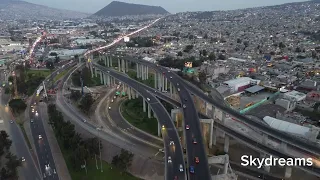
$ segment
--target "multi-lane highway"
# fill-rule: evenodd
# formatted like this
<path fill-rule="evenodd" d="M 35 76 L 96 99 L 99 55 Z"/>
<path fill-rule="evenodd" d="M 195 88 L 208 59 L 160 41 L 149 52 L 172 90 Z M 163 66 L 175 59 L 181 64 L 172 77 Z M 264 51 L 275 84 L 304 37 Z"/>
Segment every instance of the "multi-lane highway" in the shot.
<path fill-rule="evenodd" d="M 0 130 L 6 130 L 9 135 L 9 137 L 12 141 L 12 149 L 17 157 L 20 158 L 24 157 L 25 161 L 21 163 L 23 164 L 22 165 L 19 169 L 19 173 L 20 177 L 19 178 L 23 180 L 30 180 L 28 179 L 41 180 L 40 175 L 36 167 L 38 166 L 32 157 L 31 152 L 30 152 L 24 137 L 19 126 L 11 114 L 8 107 L 5 106 L 7 101 L 4 101 L 5 103 L 1 103 L 0 110 L 1 120 L 5 121 L 4 122 L 3 124 L 0 124 Z M 2 128 L 1 126 L 6 126 Z M 12 120 L 12 123 L 9 122 Z"/>
<path fill-rule="evenodd" d="M 160 102 L 151 92 L 147 91 L 143 88 L 142 88 L 137 84 L 130 81 L 123 81 L 127 79 L 125 79 L 113 72 L 109 72 L 112 76 L 124 83 L 129 85 L 130 87 L 134 89 L 145 99 L 152 109 L 159 122 L 162 127 L 161 129 L 164 142 L 166 158 L 166 179 L 174 179 L 176 175 L 180 179 L 185 179 L 185 169 L 183 156 L 183 152 L 178 134 L 172 121 L 170 116 L 164 107 Z M 96 64 L 100 69 L 104 69 L 104 67 Z M 106 69 L 105 72 L 108 72 Z"/>
<path fill-rule="evenodd" d="M 279 152 L 261 143 L 256 142 L 253 140 L 238 132 L 233 130 L 230 128 L 223 125 L 218 122 L 215 126 L 217 128 L 222 130 L 232 137 L 236 139 L 245 144 L 247 144 L 255 150 L 279 157 L 289 158 L 290 156 L 287 155 L 281 152 Z M 152 88 L 148 86 L 131 79 L 123 74 L 116 71 L 110 68 L 104 68 L 103 71 L 105 72 L 109 71 L 110 76 L 117 74 L 117 77 L 122 76 L 121 80 L 126 82 L 131 81 L 133 82 L 131 83 L 139 84 L 140 88 L 143 88 L 149 91 L 149 92 L 153 92 L 155 96 L 168 102 L 174 105 L 175 106 L 181 106 L 180 102 L 178 102 L 172 99 L 168 96 L 163 94 L 163 93 Z M 300 167 L 304 170 L 308 172 L 317 176 L 319 176 L 320 170 L 319 172 L 319 168 L 313 167 Z M 266 177 L 270 177 L 267 179 L 276 179 L 276 178 L 269 175 L 257 172 L 246 168 L 244 172 L 250 172 L 249 174 L 256 176 L 257 173 L 261 178 L 262 176 Z M 244 168 L 238 167 L 236 164 L 232 164 L 237 166 L 236 168 L 242 170 L 244 170 Z M 96 66 L 99 67 L 101 66 Z"/>
<path fill-rule="evenodd" d="M 185 135 L 187 154 L 188 158 L 187 159 L 189 167 L 189 179 L 204 179 L 208 180 L 212 178 L 211 177 L 209 171 L 207 157 L 203 142 L 203 139 L 200 127 L 200 123 L 197 111 L 192 98 L 187 89 L 182 85 L 180 85 L 180 78 L 177 77 L 178 75 L 168 70 L 166 67 L 156 66 L 156 64 L 145 61 L 135 60 L 137 59 L 123 58 L 126 60 L 132 61 L 141 64 L 145 65 L 152 68 L 167 78 L 173 85 L 177 89 L 181 90 L 177 92 L 179 95 L 181 103 L 182 101 L 183 110 L 184 122 L 184 127 L 189 126 L 189 130 L 185 129 L 184 131 Z M 194 169 L 194 173 L 190 172 L 190 168 Z M 200 160 L 196 164 L 196 158 Z"/>
<path fill-rule="evenodd" d="M 44 178 L 52 180 L 59 180 L 58 174 L 57 174 L 56 170 L 56 166 L 53 157 L 51 149 L 49 145 L 47 137 L 44 128 L 43 122 L 42 115 L 38 109 L 39 98 L 38 96 L 37 98 L 35 94 L 31 97 L 31 100 L 28 106 L 31 134 L 32 132 L 33 143 L 34 143 L 38 159 L 39 167 L 40 165 L 41 174 L 42 178 Z M 61 68 L 52 73 L 49 77 L 44 80 L 45 84 L 53 79 L 57 74 L 74 65 L 76 64 L 69 64 L 62 68 Z"/>

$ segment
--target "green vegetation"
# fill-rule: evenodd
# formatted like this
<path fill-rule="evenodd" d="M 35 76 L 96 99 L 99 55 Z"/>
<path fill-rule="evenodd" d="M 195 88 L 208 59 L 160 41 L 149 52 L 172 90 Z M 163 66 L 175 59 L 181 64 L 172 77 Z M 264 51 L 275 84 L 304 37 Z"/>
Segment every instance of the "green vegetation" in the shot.
<path fill-rule="evenodd" d="M 126 158 L 121 157 L 121 161 L 117 161 L 116 166 L 112 166 L 104 161 L 102 164 L 103 173 L 100 169 L 99 154 L 102 149 L 99 139 L 95 137 L 87 139 L 83 139 L 80 134 L 76 132 L 73 124 L 69 121 L 64 121 L 62 113 L 57 110 L 55 104 L 50 104 L 48 107 L 49 123 L 52 127 L 59 144 L 61 150 L 65 159 L 66 163 L 72 179 L 87 180 L 97 180 L 108 179 L 129 180 L 133 180 L 137 179 L 124 171 L 128 169 L 120 169 L 116 167 L 126 167 L 130 166 L 132 159 L 128 158 L 128 156 L 125 156 L 128 161 L 124 164 L 120 163 Z M 97 158 L 97 162 L 99 170 L 96 165 L 96 157 Z"/>
<path fill-rule="evenodd" d="M 68 69 L 67 69 L 62 72 L 60 72 L 56 77 L 55 75 L 54 82 L 56 82 L 66 74 L 67 74 L 70 69 L 69 67 Z"/>
<path fill-rule="evenodd" d="M 140 98 L 137 99 L 127 100 L 124 102 L 122 104 L 120 108 L 121 108 L 121 112 L 124 118 L 130 123 L 134 126 L 140 129 L 153 135 L 157 135 L 158 131 L 158 122 L 156 118 L 148 118 L 148 117 L 147 113 L 143 112 L 143 106 L 142 99 Z"/>
<path fill-rule="evenodd" d="M 81 109 L 85 114 L 89 114 L 91 108 L 94 102 L 94 100 L 91 94 L 85 94 L 83 97 L 80 91 L 71 91 L 70 98 L 72 100 L 78 105 L 79 109 Z"/>
<path fill-rule="evenodd" d="M 22 165 L 21 162 L 21 161 L 17 156 L 13 154 L 9 151 L 12 144 L 12 142 L 9 138 L 9 135 L 5 132 L 7 131 L 0 131 L 0 157 L 1 161 L 0 166 L 1 171 L 0 172 L 0 179 L 18 179 L 18 173 L 17 168 Z"/>
<path fill-rule="evenodd" d="M 150 73 L 147 75 L 149 76 L 147 80 L 142 80 L 138 78 L 137 79 L 137 75 L 136 71 L 132 70 L 129 70 L 127 73 L 129 77 L 145 84 L 153 88 L 154 88 L 154 82 L 155 84 L 154 79 L 154 74 Z"/>
<path fill-rule="evenodd" d="M 130 41 L 126 43 L 126 46 L 129 47 L 136 47 L 136 43 L 138 46 L 139 47 L 151 47 L 155 45 L 155 44 L 152 39 L 152 37 L 143 37 L 137 36 L 139 37 L 134 37 L 130 39 Z"/>
<path fill-rule="evenodd" d="M 80 77 L 82 76 L 83 84 L 83 86 L 91 87 L 96 86 L 102 85 L 101 83 L 99 73 L 96 78 L 95 75 L 92 79 L 90 69 L 86 67 L 85 67 L 81 70 L 83 71 L 77 71 L 74 73 L 73 73 L 71 78 L 74 85 L 81 87 Z"/>
<path fill-rule="evenodd" d="M 15 115 L 16 114 L 21 114 L 19 113 L 24 112 L 27 106 L 23 100 L 21 99 L 13 99 L 9 101 L 9 106 Z"/>
<path fill-rule="evenodd" d="M 28 76 L 27 80 L 31 78 L 38 77 L 44 77 L 44 78 L 50 75 L 51 73 L 51 71 L 49 70 L 28 70 L 26 71 L 27 73 L 27 78 Z"/>

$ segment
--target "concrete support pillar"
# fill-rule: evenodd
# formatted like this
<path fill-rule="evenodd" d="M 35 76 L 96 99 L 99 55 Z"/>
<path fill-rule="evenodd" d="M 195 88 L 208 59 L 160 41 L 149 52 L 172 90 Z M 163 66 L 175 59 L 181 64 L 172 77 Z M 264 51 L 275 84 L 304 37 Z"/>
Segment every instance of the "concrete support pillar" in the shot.
<path fill-rule="evenodd" d="M 136 98 L 140 97 L 139 96 L 138 92 L 135 91 Z"/>
<path fill-rule="evenodd" d="M 125 69 L 125 63 L 124 59 L 121 59 L 121 62 L 122 72 L 126 73 L 124 72 L 126 72 Z"/>
<path fill-rule="evenodd" d="M 143 80 L 146 80 L 146 66 L 143 65 L 142 67 L 142 71 L 143 75 L 142 74 Z"/>
<path fill-rule="evenodd" d="M 171 82 L 169 82 L 170 94 L 171 99 L 173 96 L 173 86 Z"/>
<path fill-rule="evenodd" d="M 225 135 L 224 149 L 224 152 L 227 153 L 228 153 L 229 149 L 229 136 L 227 135 Z"/>
<path fill-rule="evenodd" d="M 210 134 L 209 143 L 209 148 L 212 148 L 212 145 L 213 141 L 212 143 L 213 139 L 213 125 L 214 121 L 211 121 L 210 124 L 210 132 L 209 130 Z"/>
<path fill-rule="evenodd" d="M 205 114 L 208 115 L 208 104 L 209 103 L 205 102 Z"/>
<path fill-rule="evenodd" d="M 229 162 L 229 158 L 228 154 L 225 154 L 225 158 L 224 165 L 223 174 L 228 174 Z"/>
<path fill-rule="evenodd" d="M 107 56 L 104 56 L 103 60 L 104 58 L 104 62 L 105 66 L 109 67 L 108 63 Z"/>
<path fill-rule="evenodd" d="M 118 69 L 121 73 L 121 65 L 119 57 L 118 60 Z"/>
<path fill-rule="evenodd" d="M 213 128 L 212 133 L 212 144 L 215 145 L 216 145 L 217 135 L 217 129 L 215 128 Z"/>
<path fill-rule="evenodd" d="M 146 66 L 146 79 L 150 78 L 149 77 L 149 73 L 148 66 Z"/>
<path fill-rule="evenodd" d="M 161 126 L 159 122 L 158 124 L 158 137 L 162 136 L 161 135 Z"/>
<path fill-rule="evenodd" d="M 146 80 L 144 78 L 144 65 L 142 65 L 140 66 L 141 70 L 141 76 L 142 80 Z"/>
<path fill-rule="evenodd" d="M 157 79 L 158 77 L 157 83 L 158 81 L 158 90 L 161 91 L 161 76 L 163 75 L 159 74 L 158 73 Z"/>
<path fill-rule="evenodd" d="M 96 68 L 94 69 L 95 75 L 96 78 L 97 76 L 98 70 Z"/>
<path fill-rule="evenodd" d="M 285 171 L 285 178 L 287 179 L 291 177 L 292 173 L 292 167 L 286 166 Z"/>
<path fill-rule="evenodd" d="M 140 75 L 139 70 L 139 64 L 136 64 L 136 68 L 137 78 L 141 78 L 138 76 Z"/>
<path fill-rule="evenodd" d="M 126 63 L 126 72 L 130 71 L 129 70 L 129 65 L 127 60 L 125 61 Z"/>
<path fill-rule="evenodd" d="M 131 88 L 129 86 L 127 89 L 127 92 L 129 100 L 133 99 L 131 97 Z"/>
<path fill-rule="evenodd" d="M 110 55 L 109 60 L 110 67 L 113 67 L 113 60 L 111 56 Z"/>
<path fill-rule="evenodd" d="M 90 66 L 91 75 L 93 79 L 94 75 L 94 74 L 92 65 L 88 65 Z"/>
<path fill-rule="evenodd" d="M 147 100 L 143 99 L 143 112 L 146 112 L 146 101 Z"/>
<path fill-rule="evenodd" d="M 107 85 L 107 75 L 105 74 L 103 74 L 103 84 L 106 85 Z"/>
<path fill-rule="evenodd" d="M 287 152 L 287 144 L 286 143 L 282 141 L 280 145 L 280 150 L 283 152 Z"/>
<path fill-rule="evenodd" d="M 226 120 L 226 113 L 224 112 L 222 112 L 222 123 L 225 124 Z"/>
<path fill-rule="evenodd" d="M 148 103 L 148 118 L 149 118 L 153 117 L 151 115 L 151 107 Z"/>
<path fill-rule="evenodd" d="M 212 117 L 215 121 L 215 108 L 212 104 Z"/>
<path fill-rule="evenodd" d="M 168 88 L 168 80 L 169 79 L 165 78 L 165 89 L 167 92 Z"/>
<path fill-rule="evenodd" d="M 165 78 L 166 80 L 165 76 L 162 76 L 162 89 L 164 92 L 165 88 Z"/>
<path fill-rule="evenodd" d="M 104 79 L 102 71 L 100 71 L 100 80 L 101 84 L 104 84 Z"/>

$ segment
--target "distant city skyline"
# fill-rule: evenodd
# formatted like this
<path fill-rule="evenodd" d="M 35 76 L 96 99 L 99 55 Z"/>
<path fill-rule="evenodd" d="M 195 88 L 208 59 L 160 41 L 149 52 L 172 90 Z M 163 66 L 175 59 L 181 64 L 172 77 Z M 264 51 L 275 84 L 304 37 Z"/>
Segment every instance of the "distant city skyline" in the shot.
<path fill-rule="evenodd" d="M 282 4 L 286 3 L 295 2 L 303 2 L 303 0 L 250 0 L 223 0 L 225 1 L 217 0 L 164 0 L 160 1 L 140 0 L 120 0 L 118 1 L 137 4 L 149 5 L 160 6 L 172 13 L 191 11 L 203 11 L 226 10 L 230 10 L 247 8 Z M 33 3 L 48 6 L 53 8 L 64 9 L 82 12 L 89 13 L 94 13 L 101 9 L 113 1 L 111 0 L 56 0 L 52 1 L 34 0 L 24 0 L 31 3 Z"/>

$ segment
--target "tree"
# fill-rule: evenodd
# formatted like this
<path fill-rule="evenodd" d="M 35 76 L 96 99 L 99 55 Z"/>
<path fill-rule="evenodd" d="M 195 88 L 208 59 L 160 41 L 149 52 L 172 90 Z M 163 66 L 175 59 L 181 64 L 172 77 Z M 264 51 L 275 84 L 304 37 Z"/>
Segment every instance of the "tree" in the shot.
<path fill-rule="evenodd" d="M 202 71 L 198 73 L 198 76 L 200 83 L 205 84 L 206 83 L 207 75 L 204 71 Z"/>
<path fill-rule="evenodd" d="M 112 165 L 116 166 L 118 168 L 123 171 L 127 171 L 128 167 L 130 167 L 132 162 L 133 158 L 134 155 L 131 153 L 123 149 L 121 149 L 121 151 L 120 155 L 117 155 L 113 157 L 112 161 Z"/>
<path fill-rule="evenodd" d="M 212 60 L 216 60 L 216 57 L 214 52 L 211 52 L 209 55 L 209 59 Z"/>
<path fill-rule="evenodd" d="M 183 54 L 180 50 L 177 54 L 177 56 L 182 56 Z"/>
<path fill-rule="evenodd" d="M 279 48 L 282 49 L 286 47 L 284 43 L 282 42 L 279 43 Z"/>
<path fill-rule="evenodd" d="M 203 56 L 207 56 L 208 54 L 207 50 L 203 50 L 202 53 Z"/>
<path fill-rule="evenodd" d="M 18 114 L 22 112 L 26 109 L 27 105 L 25 103 L 22 99 L 11 99 L 13 100 L 9 101 L 9 106 L 13 111 L 14 113 Z"/>
<path fill-rule="evenodd" d="M 88 113 L 91 107 L 94 102 L 94 100 L 92 96 L 90 95 L 92 94 L 87 94 L 80 100 L 79 107 L 83 112 Z"/>
<path fill-rule="evenodd" d="M 75 101 L 78 101 L 81 97 L 82 96 L 80 91 L 71 91 L 70 98 Z"/>
<path fill-rule="evenodd" d="M 226 60 L 226 56 L 222 54 L 219 54 L 218 59 L 222 60 Z"/>
<path fill-rule="evenodd" d="M 52 70 L 54 69 L 54 63 L 50 61 L 47 61 L 46 64 L 46 68 Z"/>

